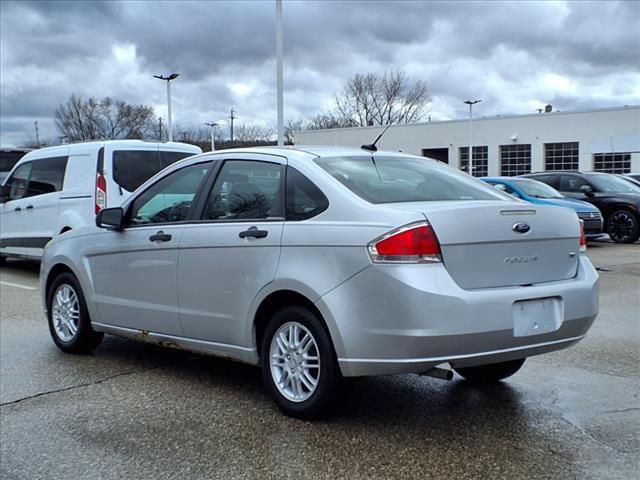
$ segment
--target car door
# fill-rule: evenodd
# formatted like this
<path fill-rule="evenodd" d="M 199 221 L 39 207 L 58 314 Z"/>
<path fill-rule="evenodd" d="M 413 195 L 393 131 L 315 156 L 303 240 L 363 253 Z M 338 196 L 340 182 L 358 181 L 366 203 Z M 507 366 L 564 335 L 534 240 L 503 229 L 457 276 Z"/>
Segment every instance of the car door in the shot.
<path fill-rule="evenodd" d="M 26 240 L 24 230 L 23 214 L 29 201 L 26 197 L 29 179 L 31 172 L 32 162 L 28 162 L 22 164 L 16 168 L 3 185 L 2 197 L 3 201 L 0 205 L 0 246 L 5 252 L 16 253 L 22 253 Z"/>
<path fill-rule="evenodd" d="M 60 198 L 68 159 L 68 155 L 60 155 L 55 157 L 43 158 L 33 161 L 27 192 L 27 199 L 22 216 L 24 224 L 24 235 L 29 238 L 32 245 L 37 248 L 43 248 L 46 243 L 57 234 L 56 230 Z"/>
<path fill-rule="evenodd" d="M 246 323 L 250 306 L 259 291 L 273 281 L 279 260 L 281 238 L 284 220 L 284 171 L 286 159 L 278 156 L 264 155 L 235 154 L 226 156 L 201 206 L 200 222 L 185 229 L 181 242 L 178 275 L 181 324 L 186 337 L 234 346 L 245 346 Z"/>
<path fill-rule="evenodd" d="M 106 324 L 146 331 L 181 336 L 178 312 L 177 267 L 178 249 L 185 224 L 191 218 L 194 201 L 212 165 L 211 160 L 173 170 L 140 193 L 126 205 L 126 226 L 122 231 L 106 230 L 99 235 L 100 253 L 91 256 L 89 261 L 94 284 L 95 300 L 100 321 Z"/>

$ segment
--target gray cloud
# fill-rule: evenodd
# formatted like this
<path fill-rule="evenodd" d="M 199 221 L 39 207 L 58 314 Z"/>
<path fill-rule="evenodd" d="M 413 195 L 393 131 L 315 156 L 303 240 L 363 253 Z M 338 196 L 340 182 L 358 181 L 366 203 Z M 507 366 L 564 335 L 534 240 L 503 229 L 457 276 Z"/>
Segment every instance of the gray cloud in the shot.
<path fill-rule="evenodd" d="M 547 101 L 564 110 L 635 103 L 640 93 L 638 72 L 640 65 L 640 3 L 636 2 L 324 2 L 298 1 L 285 3 L 285 106 L 287 118 L 308 116 L 326 107 L 345 80 L 355 73 L 399 68 L 428 83 L 433 97 L 432 118 L 451 118 L 467 114 L 460 100 L 470 96 L 483 98 L 479 114 L 528 113 Z M 0 130 L 3 144 L 24 142 L 35 118 L 41 121 L 43 135 L 55 136 L 52 118 L 55 107 L 72 93 L 101 97 L 109 95 L 132 102 L 153 105 L 159 115 L 164 115 L 164 88 L 152 75 L 180 71 L 181 77 L 174 83 L 175 119 L 184 125 L 225 118 L 233 105 L 242 121 L 274 124 L 275 113 L 274 28 L 275 9 L 272 2 L 147 2 L 48 1 L 44 2 L 2 2 L 0 7 L 1 107 Z"/>

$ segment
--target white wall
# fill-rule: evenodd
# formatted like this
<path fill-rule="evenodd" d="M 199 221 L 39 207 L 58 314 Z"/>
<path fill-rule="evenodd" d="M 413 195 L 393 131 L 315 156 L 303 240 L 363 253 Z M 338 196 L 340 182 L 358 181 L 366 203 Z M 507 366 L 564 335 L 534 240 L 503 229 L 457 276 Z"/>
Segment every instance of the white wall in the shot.
<path fill-rule="evenodd" d="M 578 112 L 557 112 L 515 116 L 478 118 L 473 121 L 473 142 L 475 146 L 488 145 L 489 175 L 500 174 L 499 157 L 499 145 L 516 143 L 532 145 L 532 171 L 544 170 L 544 143 L 579 142 L 579 169 L 584 170 L 593 170 L 593 153 L 632 152 L 632 172 L 640 172 L 640 106 L 634 106 Z M 378 143 L 378 148 L 386 150 L 400 150 L 420 156 L 423 148 L 449 148 L 449 165 L 459 167 L 459 147 L 469 146 L 469 123 L 467 119 L 442 122 L 429 122 L 416 124 L 392 126 Z M 372 142 L 381 131 L 382 127 L 355 128 L 297 132 L 295 136 L 296 145 L 337 145 L 358 147 L 362 144 Z M 516 141 L 511 140 L 511 136 L 518 136 Z"/>

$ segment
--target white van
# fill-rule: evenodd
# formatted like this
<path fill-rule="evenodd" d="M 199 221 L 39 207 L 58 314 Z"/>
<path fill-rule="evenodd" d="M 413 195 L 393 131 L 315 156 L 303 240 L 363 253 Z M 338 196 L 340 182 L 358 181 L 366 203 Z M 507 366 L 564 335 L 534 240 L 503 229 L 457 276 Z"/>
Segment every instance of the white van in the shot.
<path fill-rule="evenodd" d="M 167 166 L 183 158 L 201 153 L 200 147 L 176 142 L 149 142 L 138 140 L 112 140 L 70 144 L 34 150 L 22 157 L 4 181 L 0 194 L 0 257 L 10 256 L 41 257 L 44 245 L 54 236 L 77 227 L 94 222 L 96 213 L 103 208 L 118 206 L 139 186 L 150 177 Z"/>

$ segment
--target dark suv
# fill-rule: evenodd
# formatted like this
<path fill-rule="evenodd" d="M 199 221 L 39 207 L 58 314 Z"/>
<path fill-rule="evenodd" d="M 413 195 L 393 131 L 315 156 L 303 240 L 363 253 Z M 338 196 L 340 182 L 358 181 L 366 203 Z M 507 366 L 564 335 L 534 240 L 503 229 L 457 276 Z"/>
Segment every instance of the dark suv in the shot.
<path fill-rule="evenodd" d="M 524 175 L 552 186 L 566 196 L 586 201 L 594 205 L 601 211 L 604 220 L 603 225 L 604 229 L 610 236 L 612 240 L 618 243 L 633 243 L 640 238 L 640 188 L 630 182 L 611 174 L 595 172 L 575 172 L 555 171 Z"/>

